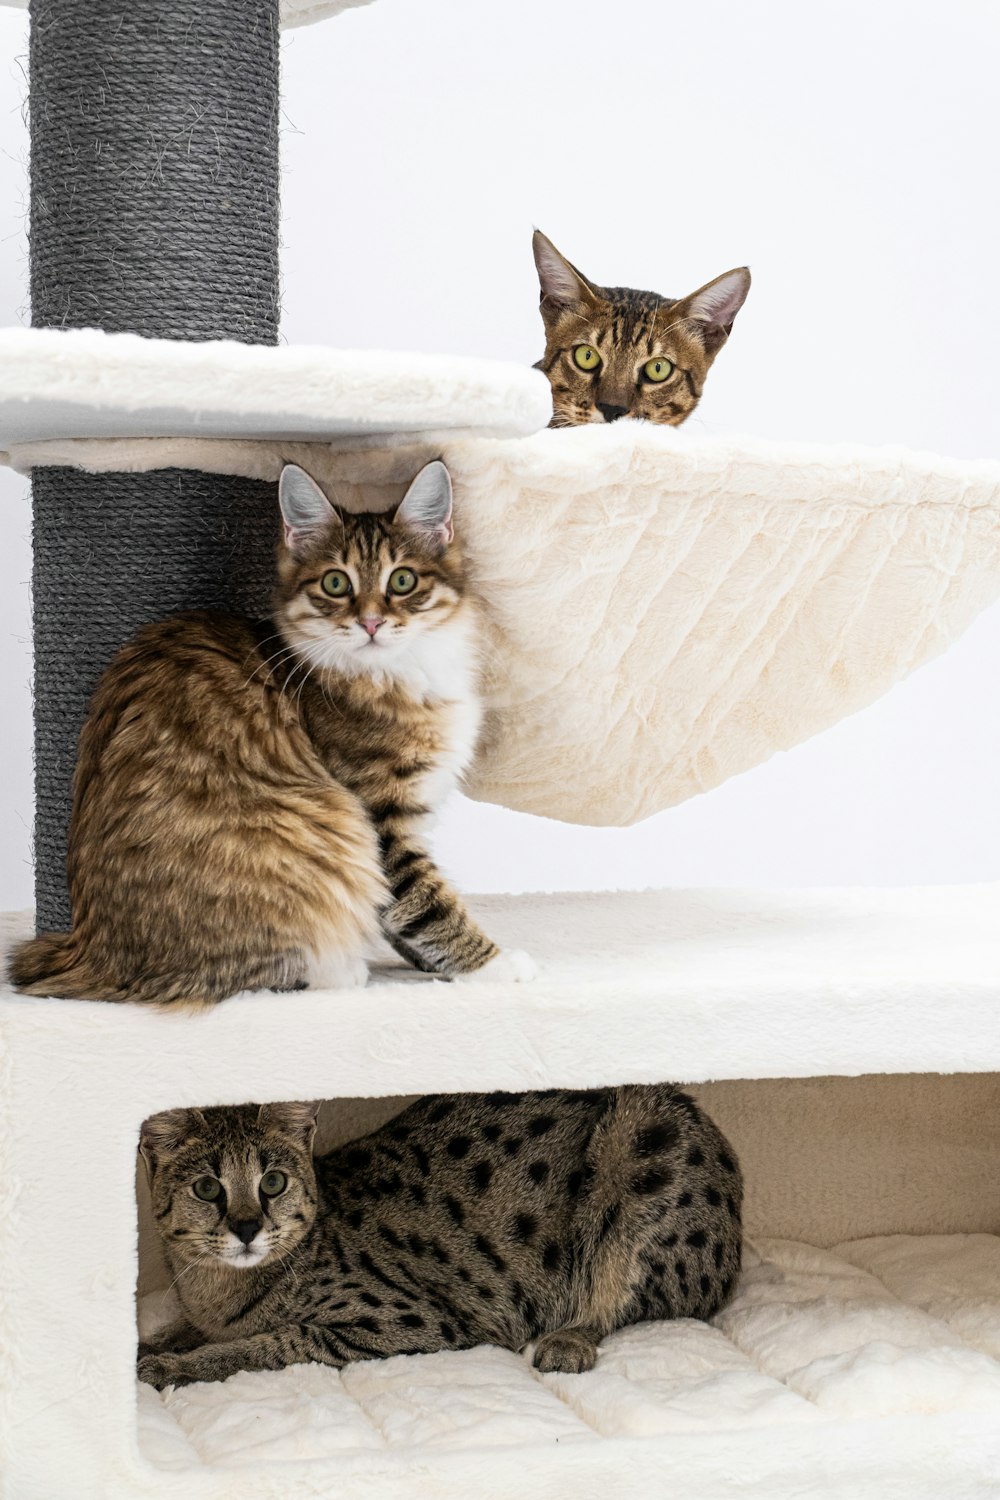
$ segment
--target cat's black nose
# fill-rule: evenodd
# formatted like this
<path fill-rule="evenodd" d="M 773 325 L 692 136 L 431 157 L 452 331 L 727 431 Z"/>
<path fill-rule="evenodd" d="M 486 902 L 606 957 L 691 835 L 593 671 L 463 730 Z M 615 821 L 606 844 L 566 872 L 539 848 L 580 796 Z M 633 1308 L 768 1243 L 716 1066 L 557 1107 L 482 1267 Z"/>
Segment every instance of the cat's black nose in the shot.
<path fill-rule="evenodd" d="M 602 414 L 606 422 L 611 423 L 626 415 L 628 410 L 625 406 L 606 403 L 597 403 L 598 409 Z"/>
<path fill-rule="evenodd" d="M 249 1246 L 262 1227 L 262 1219 L 246 1219 L 232 1222 L 230 1226 L 233 1232 L 245 1246 Z"/>

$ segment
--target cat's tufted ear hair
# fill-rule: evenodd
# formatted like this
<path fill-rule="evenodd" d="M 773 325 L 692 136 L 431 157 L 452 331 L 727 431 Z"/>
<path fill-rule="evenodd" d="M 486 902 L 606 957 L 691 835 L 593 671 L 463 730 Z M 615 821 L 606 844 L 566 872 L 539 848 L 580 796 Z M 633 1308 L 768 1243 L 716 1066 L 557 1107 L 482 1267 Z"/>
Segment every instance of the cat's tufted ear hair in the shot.
<path fill-rule="evenodd" d="M 751 281 L 749 268 L 741 267 L 724 273 L 669 309 L 670 318 L 681 316 L 697 324 L 708 348 L 714 351 L 723 343 L 730 333 L 733 323 L 749 292 Z"/>
<path fill-rule="evenodd" d="M 449 473 L 443 461 L 435 460 L 422 468 L 410 485 L 393 518 L 393 524 L 401 526 L 433 544 L 442 548 L 454 540 L 452 487 Z"/>
<path fill-rule="evenodd" d="M 540 285 L 542 310 L 557 310 L 591 306 L 597 299 L 596 291 L 578 269 L 564 258 L 548 238 L 537 228 L 533 233 L 532 248 Z"/>
<path fill-rule="evenodd" d="M 140 1133 L 140 1150 L 150 1169 L 154 1168 L 158 1158 L 172 1154 L 178 1150 L 206 1124 L 200 1111 L 189 1109 L 172 1109 L 155 1114 L 143 1122 Z"/>
<path fill-rule="evenodd" d="M 283 520 L 285 545 L 294 556 L 300 558 L 308 552 L 312 544 L 329 529 L 332 523 L 340 520 L 339 514 L 327 499 L 320 488 L 306 472 L 296 465 L 286 465 L 282 471 L 279 483 L 279 503 Z"/>
<path fill-rule="evenodd" d="M 320 1100 L 263 1104 L 258 1111 L 258 1125 L 263 1128 L 276 1130 L 302 1142 L 306 1147 L 310 1146 L 316 1129 Z"/>

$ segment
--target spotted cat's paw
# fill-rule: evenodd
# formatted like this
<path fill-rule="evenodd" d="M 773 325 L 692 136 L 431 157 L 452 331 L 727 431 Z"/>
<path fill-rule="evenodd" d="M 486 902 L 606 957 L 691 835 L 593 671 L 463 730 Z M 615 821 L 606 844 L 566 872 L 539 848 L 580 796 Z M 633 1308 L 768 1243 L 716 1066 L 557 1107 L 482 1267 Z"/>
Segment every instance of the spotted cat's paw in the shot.
<path fill-rule="evenodd" d="M 534 1352 L 533 1361 L 535 1367 L 542 1372 L 581 1373 L 592 1369 L 598 1355 L 597 1345 L 589 1335 L 577 1329 L 561 1329 L 544 1335 L 538 1339 Z"/>
<path fill-rule="evenodd" d="M 465 983 L 473 982 L 480 983 L 508 983 L 529 982 L 536 977 L 538 970 L 534 960 L 523 950 L 510 949 L 502 950 L 480 968 L 471 972 L 454 976 L 457 981 Z"/>
<path fill-rule="evenodd" d="M 137 1362 L 137 1375 L 139 1380 L 153 1386 L 158 1390 L 185 1385 L 191 1383 L 190 1377 L 184 1374 L 182 1361 L 179 1357 L 168 1353 L 143 1355 Z"/>

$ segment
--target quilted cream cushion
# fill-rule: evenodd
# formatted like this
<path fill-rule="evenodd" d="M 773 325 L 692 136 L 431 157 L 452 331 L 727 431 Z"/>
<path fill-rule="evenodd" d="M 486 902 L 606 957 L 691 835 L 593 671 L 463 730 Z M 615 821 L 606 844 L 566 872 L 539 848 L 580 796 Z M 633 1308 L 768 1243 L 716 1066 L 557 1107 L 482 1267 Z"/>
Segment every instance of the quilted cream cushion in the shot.
<path fill-rule="evenodd" d="M 477 1453 L 486 1467 L 509 1445 L 532 1451 L 524 1494 L 567 1493 L 538 1482 L 537 1461 L 548 1447 L 640 1438 L 669 1440 L 662 1457 L 675 1494 L 695 1494 L 719 1461 L 741 1469 L 744 1445 L 766 1431 L 785 1461 L 771 1496 L 814 1493 L 798 1487 L 821 1428 L 861 1419 L 885 1425 L 887 1441 L 895 1418 L 918 1415 L 930 1450 L 946 1438 L 935 1431 L 939 1417 L 960 1414 L 996 1431 L 1000 1416 L 1000 1240 L 990 1235 L 902 1236 L 846 1243 L 831 1251 L 775 1238 L 747 1247 L 740 1293 L 712 1326 L 690 1320 L 640 1324 L 617 1332 L 603 1343 L 595 1370 L 585 1375 L 537 1375 L 521 1355 L 490 1347 L 353 1364 L 340 1371 L 305 1364 L 277 1372 L 240 1374 L 223 1384 L 203 1384 L 159 1394 L 144 1386 L 138 1392 L 139 1447 L 150 1462 L 191 1475 L 207 1466 L 236 1470 L 249 1464 L 365 1457 L 374 1470 L 380 1456 L 406 1452 L 429 1463 L 443 1453 Z M 966 1281 L 993 1288 L 969 1337 L 960 1326 L 967 1310 Z M 683 1434 L 701 1436 L 701 1463 L 685 1464 L 675 1446 Z M 918 1479 L 927 1453 L 911 1447 L 910 1496 L 928 1493 Z M 877 1495 L 894 1458 L 885 1452 L 864 1493 Z M 949 1292 L 945 1310 L 927 1309 L 925 1287 L 934 1284 Z M 883 1263 L 895 1271 L 889 1286 L 882 1276 Z M 640 1482 L 617 1493 L 643 1492 Z"/>

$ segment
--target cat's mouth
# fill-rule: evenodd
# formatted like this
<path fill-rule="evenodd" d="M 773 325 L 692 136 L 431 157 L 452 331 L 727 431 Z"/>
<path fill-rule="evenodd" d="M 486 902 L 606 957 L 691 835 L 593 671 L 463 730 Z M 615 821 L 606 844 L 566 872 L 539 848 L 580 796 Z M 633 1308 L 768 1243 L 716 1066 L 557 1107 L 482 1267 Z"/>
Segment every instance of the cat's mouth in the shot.
<path fill-rule="evenodd" d="M 391 650 L 399 644 L 398 636 L 394 633 L 388 636 L 383 628 L 373 636 L 368 636 L 363 640 L 356 643 L 355 649 L 364 654 L 372 652 L 383 654 Z"/>
<path fill-rule="evenodd" d="M 216 1251 L 217 1258 L 226 1265 L 238 1269 L 249 1269 L 258 1265 L 269 1256 L 272 1246 L 267 1235 L 259 1234 L 248 1243 L 240 1242 L 235 1236 L 231 1236 L 225 1244 Z"/>
<path fill-rule="evenodd" d="M 270 1255 L 270 1247 L 266 1245 L 260 1246 L 242 1246 L 237 1250 L 224 1250 L 218 1253 L 218 1259 L 228 1266 L 237 1269 L 249 1269 L 258 1265 Z"/>

